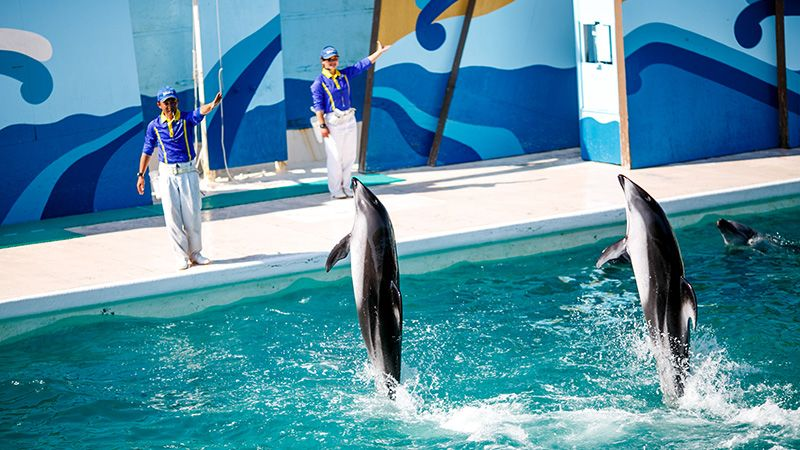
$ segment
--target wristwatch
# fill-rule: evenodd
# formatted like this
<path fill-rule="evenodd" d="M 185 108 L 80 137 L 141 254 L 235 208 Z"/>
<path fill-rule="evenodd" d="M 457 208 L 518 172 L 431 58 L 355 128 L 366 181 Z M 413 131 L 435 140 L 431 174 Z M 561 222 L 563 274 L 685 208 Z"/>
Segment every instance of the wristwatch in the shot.
<path fill-rule="evenodd" d="M 144 177 L 144 173 L 142 172 L 137 172 L 137 178 L 140 177 Z"/>
<path fill-rule="evenodd" d="M 325 129 L 327 128 L 327 125 L 324 123 L 320 123 L 319 126 L 320 128 Z"/>

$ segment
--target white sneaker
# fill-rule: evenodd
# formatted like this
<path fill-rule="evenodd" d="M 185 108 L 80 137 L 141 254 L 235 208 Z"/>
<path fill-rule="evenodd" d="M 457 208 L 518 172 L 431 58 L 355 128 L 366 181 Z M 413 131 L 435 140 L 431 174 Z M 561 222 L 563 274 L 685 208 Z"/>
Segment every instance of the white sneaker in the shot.
<path fill-rule="evenodd" d="M 196 253 L 192 258 L 192 263 L 196 265 L 207 265 L 211 263 L 212 261 L 208 258 L 199 253 Z"/>
<path fill-rule="evenodd" d="M 178 262 L 176 266 L 177 270 L 181 271 L 184 270 L 188 269 L 190 265 L 190 261 L 188 259 L 184 258 L 185 259 L 178 260 Z"/>
<path fill-rule="evenodd" d="M 344 195 L 345 193 L 346 197 L 352 198 L 354 195 L 354 193 L 352 189 L 346 188 L 344 190 Z"/>
<path fill-rule="evenodd" d="M 347 198 L 347 195 L 345 193 L 341 192 L 339 192 L 331 194 L 331 198 L 334 199 L 343 199 Z"/>

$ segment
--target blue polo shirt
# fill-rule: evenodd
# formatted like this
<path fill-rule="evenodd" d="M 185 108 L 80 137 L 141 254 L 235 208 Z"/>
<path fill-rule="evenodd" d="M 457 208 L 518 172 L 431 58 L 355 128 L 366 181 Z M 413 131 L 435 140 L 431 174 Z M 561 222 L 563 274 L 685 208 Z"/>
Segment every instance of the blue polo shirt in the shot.
<path fill-rule="evenodd" d="M 349 78 L 357 76 L 370 67 L 371 63 L 368 56 L 353 65 L 332 73 L 324 69 L 321 74 L 316 77 L 312 83 L 311 90 L 314 111 L 322 111 L 325 113 L 333 112 L 334 106 L 340 110 L 347 110 L 351 108 L 350 82 Z"/>
<path fill-rule="evenodd" d="M 156 146 L 160 149 L 158 155 L 159 161 L 170 164 L 188 162 L 196 157 L 196 152 L 193 146 L 194 138 L 194 126 L 201 122 L 204 118 L 199 108 L 191 112 L 177 111 L 172 121 L 168 120 L 163 113 L 151 121 L 147 126 L 143 151 L 146 155 L 152 155 Z"/>

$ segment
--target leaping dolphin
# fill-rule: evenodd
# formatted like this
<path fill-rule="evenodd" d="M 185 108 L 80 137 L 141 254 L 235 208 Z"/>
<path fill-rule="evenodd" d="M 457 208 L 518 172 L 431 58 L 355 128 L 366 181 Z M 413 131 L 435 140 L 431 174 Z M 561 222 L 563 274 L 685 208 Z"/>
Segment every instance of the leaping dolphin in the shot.
<path fill-rule="evenodd" d="M 608 261 L 622 257 L 625 253 L 629 256 L 636 280 L 637 288 L 654 351 L 663 395 L 669 402 L 682 396 L 689 360 L 689 321 L 696 327 L 697 307 L 694 290 L 684 277 L 684 267 L 679 247 L 671 226 L 662 208 L 647 192 L 623 175 L 617 176 L 625 194 L 627 226 L 626 237 L 605 249 L 595 265 L 599 267 Z"/>
<path fill-rule="evenodd" d="M 392 224 L 385 208 L 375 195 L 357 179 L 353 177 L 351 185 L 354 192 L 355 210 L 355 220 L 352 230 L 331 251 L 326 262 L 326 273 L 340 260 L 351 254 L 351 269 L 354 294 L 361 332 L 371 361 L 378 376 L 375 384 L 387 386 L 389 398 L 394 399 L 401 372 L 402 311 L 402 299 L 399 286 L 399 273 L 396 246 Z"/>

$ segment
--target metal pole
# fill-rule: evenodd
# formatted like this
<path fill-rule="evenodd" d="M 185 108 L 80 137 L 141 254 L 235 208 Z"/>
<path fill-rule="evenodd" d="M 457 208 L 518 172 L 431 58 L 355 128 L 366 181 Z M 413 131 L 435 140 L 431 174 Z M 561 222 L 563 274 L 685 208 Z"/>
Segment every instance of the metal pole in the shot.
<path fill-rule="evenodd" d="M 193 64 L 195 69 L 195 76 L 198 88 L 198 94 L 200 105 L 205 104 L 204 83 L 204 76 L 202 54 L 201 36 L 199 12 L 198 0 L 192 0 L 193 24 L 194 43 L 195 47 L 193 50 L 194 56 Z M 201 132 L 201 144 L 199 153 L 204 174 L 208 175 L 210 172 L 208 156 L 207 133 L 207 129 L 206 120 L 200 122 Z"/>
<path fill-rule="evenodd" d="M 615 0 L 615 42 L 618 88 L 619 113 L 620 117 L 620 154 L 621 166 L 625 169 L 631 169 L 632 164 L 629 137 L 629 120 L 627 106 L 627 97 L 624 42 L 622 7 L 622 0 Z"/>
<path fill-rule="evenodd" d="M 365 95 L 362 118 L 362 126 L 360 140 L 358 160 L 358 173 L 366 173 L 366 159 L 367 153 L 368 135 L 371 113 L 371 102 L 374 78 L 374 63 L 368 70 L 366 81 Z M 369 54 L 375 53 L 377 47 L 376 43 L 378 39 L 381 8 L 381 0 L 375 0 Z"/>
<path fill-rule="evenodd" d="M 438 156 L 439 148 L 442 140 L 444 128 L 448 117 L 450 104 L 453 96 L 466 39 L 473 14 L 476 0 L 468 0 L 467 7 L 455 56 L 448 81 L 439 119 L 429 155 L 428 162 L 428 166 L 435 166 Z"/>
<path fill-rule="evenodd" d="M 777 62 L 777 93 L 779 136 L 779 147 L 789 149 L 788 128 L 788 113 L 787 90 L 785 39 L 785 29 L 784 0 L 775 0 L 775 22 Z"/>

